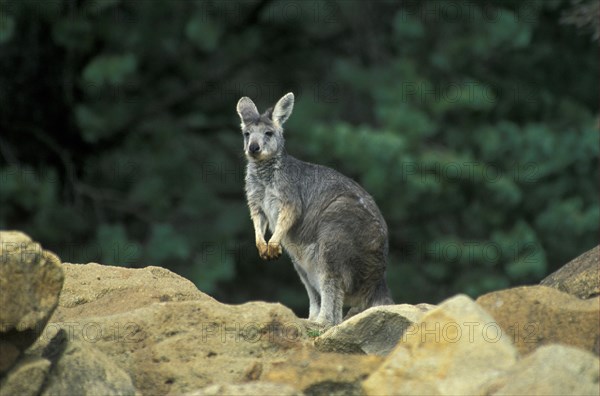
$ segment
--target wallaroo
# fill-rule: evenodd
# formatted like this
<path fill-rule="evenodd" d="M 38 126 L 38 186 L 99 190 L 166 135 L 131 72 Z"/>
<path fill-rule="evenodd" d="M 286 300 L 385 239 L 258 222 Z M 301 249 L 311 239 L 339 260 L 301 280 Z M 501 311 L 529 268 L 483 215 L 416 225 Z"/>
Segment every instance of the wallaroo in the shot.
<path fill-rule="evenodd" d="M 237 111 L 241 119 L 245 155 L 248 161 L 245 182 L 246 197 L 254 227 L 256 244 L 260 258 L 270 260 L 280 258 L 283 248 L 288 253 L 307 291 L 310 303 L 309 319 L 328 326 L 341 323 L 344 305 L 351 306 L 346 318 L 373 306 L 393 304 L 385 279 L 388 244 L 387 226 L 373 198 L 354 181 L 330 168 L 301 161 L 287 154 L 284 145 L 283 125 L 293 111 L 294 93 L 287 93 L 276 104 L 261 115 L 250 98 L 242 97 L 237 104 Z M 268 242 L 264 239 L 268 227 L 271 235 Z"/>

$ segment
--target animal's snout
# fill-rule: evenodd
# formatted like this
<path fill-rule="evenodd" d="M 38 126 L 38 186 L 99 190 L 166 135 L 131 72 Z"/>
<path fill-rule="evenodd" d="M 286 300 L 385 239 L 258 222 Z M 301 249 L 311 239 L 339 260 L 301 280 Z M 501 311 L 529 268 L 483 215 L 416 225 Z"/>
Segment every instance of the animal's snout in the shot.
<path fill-rule="evenodd" d="M 258 143 L 251 143 L 249 147 L 249 150 L 250 154 L 255 154 L 259 152 L 260 151 L 260 147 Z"/>

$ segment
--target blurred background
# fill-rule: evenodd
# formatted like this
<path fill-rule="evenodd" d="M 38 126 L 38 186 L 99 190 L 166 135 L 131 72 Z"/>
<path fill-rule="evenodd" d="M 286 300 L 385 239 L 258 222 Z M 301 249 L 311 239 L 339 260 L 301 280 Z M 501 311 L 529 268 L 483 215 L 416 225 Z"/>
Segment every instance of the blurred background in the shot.
<path fill-rule="evenodd" d="M 389 226 L 390 242 L 388 281 L 396 302 L 437 302 L 459 291 L 474 296 L 499 288 L 538 282 L 547 274 L 598 243 L 599 219 L 598 190 L 598 2 L 594 0 L 413 1 L 295 0 L 216 1 L 168 0 L 0 0 L 0 228 L 24 230 L 67 262 L 92 262 L 131 267 L 154 265 L 170 268 L 222 302 L 237 303 L 253 300 L 280 301 L 306 316 L 308 305 L 306 294 L 287 256 L 274 262 L 262 262 L 255 251 L 253 229 L 243 193 L 245 162 L 235 105 L 240 96 L 250 96 L 262 112 L 289 90 L 296 94 L 295 110 L 286 125 L 287 152 L 301 159 L 330 166 L 357 180 L 374 196 Z"/>

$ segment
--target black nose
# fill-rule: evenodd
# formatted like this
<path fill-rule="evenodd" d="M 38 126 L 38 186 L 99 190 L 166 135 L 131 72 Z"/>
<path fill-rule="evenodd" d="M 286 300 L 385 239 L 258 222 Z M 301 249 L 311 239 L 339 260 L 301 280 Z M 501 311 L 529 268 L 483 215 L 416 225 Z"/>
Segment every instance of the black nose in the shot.
<path fill-rule="evenodd" d="M 251 145 L 250 143 L 249 149 L 250 153 L 255 154 L 253 153 L 258 153 L 260 150 L 260 146 L 256 143 L 252 143 Z"/>

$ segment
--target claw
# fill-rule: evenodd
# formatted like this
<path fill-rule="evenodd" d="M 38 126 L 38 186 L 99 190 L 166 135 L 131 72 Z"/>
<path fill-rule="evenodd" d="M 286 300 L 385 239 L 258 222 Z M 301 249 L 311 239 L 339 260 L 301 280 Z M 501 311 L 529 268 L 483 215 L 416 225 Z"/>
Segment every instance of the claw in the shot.
<path fill-rule="evenodd" d="M 282 254 L 282 249 L 280 244 L 275 242 L 269 242 L 267 246 L 267 255 L 270 260 L 273 260 L 279 258 Z"/>
<path fill-rule="evenodd" d="M 266 242 L 262 241 L 258 241 L 256 244 L 260 258 L 264 260 L 268 260 L 268 247 Z"/>
<path fill-rule="evenodd" d="M 262 241 L 256 243 L 260 258 L 264 260 L 274 260 L 279 258 L 282 254 L 282 248 L 280 243 L 275 242 L 271 242 L 267 243 Z"/>

